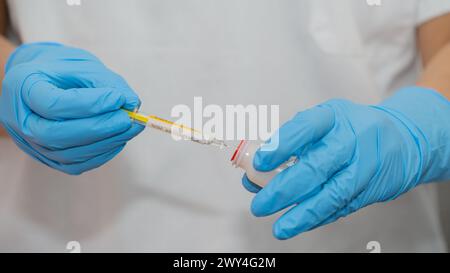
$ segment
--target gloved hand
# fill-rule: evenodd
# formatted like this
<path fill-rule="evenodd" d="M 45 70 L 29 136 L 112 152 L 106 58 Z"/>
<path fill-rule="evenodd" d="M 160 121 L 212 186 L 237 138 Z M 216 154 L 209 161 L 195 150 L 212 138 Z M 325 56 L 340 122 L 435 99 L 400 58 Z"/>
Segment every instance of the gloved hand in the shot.
<path fill-rule="evenodd" d="M 277 175 L 262 191 L 244 176 L 243 181 L 245 187 L 252 192 L 259 192 L 253 200 L 251 208 L 254 215 L 261 217 L 273 214 L 284 209 L 289 208 L 273 225 L 273 235 L 279 239 L 287 239 L 299 234 L 333 222 L 371 204 L 392 200 L 421 184 L 450 178 L 450 102 L 436 92 L 417 87 L 412 87 L 400 91 L 379 106 L 365 106 L 342 100 L 333 100 L 296 115 L 293 119 L 282 126 L 279 131 L 279 147 L 274 151 L 259 150 L 254 157 L 254 167 L 261 171 L 270 171 L 293 156 L 297 156 L 298 163 Z"/>
<path fill-rule="evenodd" d="M 6 130 L 21 149 L 34 158 L 53 168 L 69 174 L 79 174 L 100 166 L 110 160 L 122 150 L 127 142 L 143 130 L 143 126 L 131 122 L 128 116 L 121 108 L 132 110 L 140 105 L 139 98 L 121 77 L 107 68 L 94 56 L 86 51 L 53 43 L 36 43 L 23 45 L 14 51 L 7 62 L 0 101 L 0 120 Z"/>

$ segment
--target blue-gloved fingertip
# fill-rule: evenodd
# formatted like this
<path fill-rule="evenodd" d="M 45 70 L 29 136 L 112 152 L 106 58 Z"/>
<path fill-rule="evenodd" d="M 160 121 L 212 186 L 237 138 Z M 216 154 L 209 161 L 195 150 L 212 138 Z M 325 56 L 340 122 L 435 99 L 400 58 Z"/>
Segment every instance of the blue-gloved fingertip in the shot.
<path fill-rule="evenodd" d="M 245 174 L 242 178 L 242 184 L 244 188 L 248 191 L 252 193 L 258 193 L 262 188 L 259 186 L 250 181 L 246 175 Z"/>
<path fill-rule="evenodd" d="M 274 223 L 272 231 L 274 237 L 279 240 L 287 240 L 291 238 L 296 235 L 294 235 L 290 234 L 287 230 L 283 228 L 279 221 L 278 221 Z"/>
<path fill-rule="evenodd" d="M 260 148 L 255 154 L 254 157 L 253 162 L 253 166 L 257 171 L 266 172 L 273 170 L 272 166 L 269 166 L 271 165 L 267 163 L 267 158 L 261 150 Z"/>
<path fill-rule="evenodd" d="M 136 96 L 126 96 L 126 99 L 124 104 L 122 107 L 127 110 L 132 111 L 139 110 L 139 109 L 141 105 L 141 100 Z"/>
<path fill-rule="evenodd" d="M 135 131 L 135 133 L 134 137 L 135 137 L 141 133 L 146 129 L 146 126 L 141 124 L 137 122 L 133 122 L 132 126 L 132 129 L 136 130 Z"/>
<path fill-rule="evenodd" d="M 121 93 L 114 90 L 109 91 L 111 92 L 106 93 L 101 102 L 102 105 L 100 107 L 104 108 L 106 110 L 117 110 L 121 108 L 126 102 L 126 99 Z"/>
<path fill-rule="evenodd" d="M 270 214 L 267 208 L 268 207 L 266 201 L 267 201 L 265 197 L 261 197 L 264 193 L 262 189 L 253 199 L 251 205 L 251 210 L 252 214 L 256 217 L 265 217 L 270 215 Z"/>

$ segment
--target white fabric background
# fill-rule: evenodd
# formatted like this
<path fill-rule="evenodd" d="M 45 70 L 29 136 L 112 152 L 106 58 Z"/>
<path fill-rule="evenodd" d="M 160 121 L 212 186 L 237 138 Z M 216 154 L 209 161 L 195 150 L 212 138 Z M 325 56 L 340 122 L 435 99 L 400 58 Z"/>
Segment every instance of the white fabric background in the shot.
<path fill-rule="evenodd" d="M 280 1 L 270 0 L 211 0 L 129 1 L 109 0 L 82 1 L 81 7 L 71 7 L 58 0 L 14 0 L 9 3 L 14 28 L 23 42 L 52 40 L 84 48 L 91 51 L 117 72 L 125 77 L 141 96 L 144 111 L 167 117 L 175 104 L 192 104 L 194 96 L 203 96 L 206 104 L 280 104 L 281 119 L 286 120 L 296 112 L 331 98 L 340 97 L 363 103 L 376 103 L 400 87 L 414 84 L 418 71 L 418 60 L 415 45 L 415 28 L 418 22 L 450 10 L 450 1 L 401 0 L 384 2 L 382 7 L 370 7 L 360 0 L 331 1 L 327 0 Z M 364 251 L 368 241 L 378 240 L 384 251 L 444 251 L 445 247 L 441 231 L 433 187 L 422 187 L 391 203 L 372 206 L 336 223 L 285 242 L 276 241 L 271 234 L 271 225 L 275 218 L 254 219 L 248 209 L 252 195 L 244 191 L 240 184 L 241 173 L 228 166 L 228 154 L 191 144 L 174 143 L 164 135 L 147 130 L 128 145 L 124 152 L 104 167 L 79 177 L 71 177 L 55 172 L 24 156 L 10 142 L 0 141 L 0 150 L 9 156 L 0 155 L 0 173 L 6 174 L 6 179 L 0 179 L 0 251 L 64 251 L 67 241 L 80 240 L 84 251 Z"/>

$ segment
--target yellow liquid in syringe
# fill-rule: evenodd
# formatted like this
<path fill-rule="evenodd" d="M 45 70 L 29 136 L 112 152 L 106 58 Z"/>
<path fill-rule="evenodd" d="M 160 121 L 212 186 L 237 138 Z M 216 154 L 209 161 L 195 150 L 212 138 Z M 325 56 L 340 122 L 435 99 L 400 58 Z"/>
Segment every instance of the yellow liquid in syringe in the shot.
<path fill-rule="evenodd" d="M 173 134 L 180 138 L 198 143 L 204 145 L 210 145 L 218 147 L 222 149 L 228 147 L 225 142 L 214 137 L 209 137 L 201 132 L 192 128 L 164 119 L 158 117 L 153 115 L 146 115 L 142 113 L 125 110 L 132 120 L 146 126 L 169 134 Z"/>

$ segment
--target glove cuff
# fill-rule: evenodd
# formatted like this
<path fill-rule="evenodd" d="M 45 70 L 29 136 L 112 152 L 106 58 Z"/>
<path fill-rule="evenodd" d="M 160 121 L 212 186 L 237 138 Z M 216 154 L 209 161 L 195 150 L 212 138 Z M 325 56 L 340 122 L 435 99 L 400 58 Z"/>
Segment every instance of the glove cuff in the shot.
<path fill-rule="evenodd" d="M 394 115 L 407 127 L 418 146 L 422 162 L 419 173 L 418 182 L 423 183 L 434 181 L 450 179 L 450 101 L 446 99 L 443 95 L 433 90 L 420 87 L 409 87 L 400 90 L 390 98 L 383 102 L 380 106 L 385 110 L 390 112 Z"/>
<path fill-rule="evenodd" d="M 19 64 L 29 62 L 38 57 L 41 52 L 49 47 L 59 47 L 64 45 L 58 43 L 52 42 L 39 42 L 35 43 L 31 43 L 23 44 L 15 49 L 11 54 L 8 59 L 5 65 L 5 74 L 13 67 Z M 27 50 L 32 48 L 34 50 Z"/>

